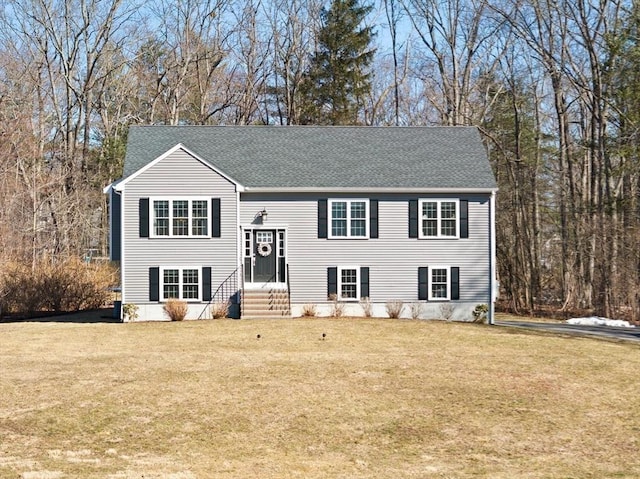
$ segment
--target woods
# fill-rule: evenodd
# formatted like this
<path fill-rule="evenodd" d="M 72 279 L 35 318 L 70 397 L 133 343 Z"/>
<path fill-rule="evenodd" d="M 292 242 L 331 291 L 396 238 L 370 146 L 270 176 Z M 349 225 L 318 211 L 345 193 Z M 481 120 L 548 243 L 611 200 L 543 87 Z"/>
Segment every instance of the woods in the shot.
<path fill-rule="evenodd" d="M 44 258 L 107 256 L 107 206 L 101 188 L 120 177 L 129 124 L 208 125 L 251 124 L 356 124 L 377 126 L 474 125 L 480 129 L 499 184 L 497 227 L 498 266 L 502 305 L 520 313 L 545 308 L 565 312 L 585 311 L 616 318 L 640 320 L 640 170 L 638 156 L 640 109 L 640 12 L 635 1 L 537 0 L 379 0 L 375 2 L 303 0 L 164 0 L 148 5 L 130 0 L 6 0 L 0 14 L 0 262 L 17 261 L 34 267 Z"/>

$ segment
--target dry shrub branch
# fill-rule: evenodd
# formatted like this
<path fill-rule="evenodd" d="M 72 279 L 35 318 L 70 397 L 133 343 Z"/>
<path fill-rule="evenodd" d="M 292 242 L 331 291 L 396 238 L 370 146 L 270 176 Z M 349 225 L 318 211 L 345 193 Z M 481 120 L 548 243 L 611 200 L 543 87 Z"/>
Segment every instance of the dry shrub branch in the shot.
<path fill-rule="evenodd" d="M 41 259 L 33 266 L 18 262 L 7 263 L 0 278 L 0 285 L 2 308 L 5 312 L 32 315 L 40 311 L 67 312 L 101 308 L 111 298 L 109 289 L 117 283 L 117 272 L 111 265 L 104 263 L 86 263 L 75 257 L 60 259 Z"/>

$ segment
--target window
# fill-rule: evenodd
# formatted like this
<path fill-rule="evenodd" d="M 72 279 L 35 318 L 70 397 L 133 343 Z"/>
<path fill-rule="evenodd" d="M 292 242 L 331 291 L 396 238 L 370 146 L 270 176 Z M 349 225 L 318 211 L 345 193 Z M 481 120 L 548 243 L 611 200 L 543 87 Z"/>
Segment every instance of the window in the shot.
<path fill-rule="evenodd" d="M 459 238 L 459 201 L 455 199 L 449 200 L 420 200 L 419 204 L 420 226 L 420 238 Z"/>
<path fill-rule="evenodd" d="M 432 267 L 429 278 L 429 300 L 446 300 L 450 299 L 449 290 L 449 267 Z"/>
<path fill-rule="evenodd" d="M 161 281 L 162 300 L 167 300 L 171 298 L 175 298 L 185 300 L 200 300 L 200 270 L 196 268 L 166 268 L 162 270 Z"/>
<path fill-rule="evenodd" d="M 338 269 L 338 299 L 345 301 L 356 301 L 360 299 L 359 288 L 360 284 L 359 277 L 359 268 L 355 267 L 343 267 Z"/>
<path fill-rule="evenodd" d="M 366 200 L 329 200 L 329 222 L 330 238 L 367 238 L 369 229 L 369 202 Z"/>
<path fill-rule="evenodd" d="M 152 220 L 153 230 L 153 236 L 173 236 L 177 237 L 182 236 L 208 236 L 209 232 L 209 202 L 203 199 L 173 200 L 166 200 L 153 200 L 153 216 Z"/>
<path fill-rule="evenodd" d="M 454 266 L 434 265 L 436 266 L 424 266 L 418 268 L 418 299 L 422 300 L 439 301 L 460 300 L 460 267 Z"/>
<path fill-rule="evenodd" d="M 336 299 L 342 301 L 356 301 L 364 297 L 369 297 L 370 293 L 370 268 L 366 266 L 345 266 L 337 267 L 333 266 L 327 268 L 327 297 L 330 299 Z"/>

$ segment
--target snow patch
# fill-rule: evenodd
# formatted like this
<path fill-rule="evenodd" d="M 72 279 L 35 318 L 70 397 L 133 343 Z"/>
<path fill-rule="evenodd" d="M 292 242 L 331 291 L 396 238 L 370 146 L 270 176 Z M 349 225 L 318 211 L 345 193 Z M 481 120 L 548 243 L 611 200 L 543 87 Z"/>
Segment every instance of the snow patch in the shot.
<path fill-rule="evenodd" d="M 572 318 L 567 320 L 567 323 L 573 325 L 598 326 L 623 327 L 626 328 L 631 328 L 635 327 L 627 321 L 621 320 L 616 320 L 600 317 L 590 317 Z"/>

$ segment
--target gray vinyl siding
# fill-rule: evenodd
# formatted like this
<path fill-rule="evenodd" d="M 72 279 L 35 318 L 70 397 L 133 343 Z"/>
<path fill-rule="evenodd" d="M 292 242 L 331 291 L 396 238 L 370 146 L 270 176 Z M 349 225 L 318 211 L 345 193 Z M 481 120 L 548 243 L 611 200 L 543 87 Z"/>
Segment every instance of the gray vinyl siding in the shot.
<path fill-rule="evenodd" d="M 238 230 L 236 222 L 237 208 L 236 186 L 218 173 L 183 151 L 178 150 L 128 181 L 124 189 L 123 199 L 124 207 L 124 253 L 122 258 L 125 290 L 123 299 L 127 302 L 146 303 L 149 298 L 149 268 L 158 266 L 199 267 L 210 266 L 212 270 L 211 284 L 213 293 L 221 282 L 237 268 L 237 238 Z M 138 217 L 139 199 L 143 197 L 177 199 L 188 199 L 192 197 L 221 198 L 221 238 L 139 238 Z"/>
<path fill-rule="evenodd" d="M 456 266 L 460 268 L 460 302 L 490 302 L 490 249 L 489 236 L 490 230 L 489 195 L 375 195 L 317 195 L 313 194 L 284 195 L 250 194 L 244 193 L 241 200 L 241 224 L 250 224 L 257 211 L 266 208 L 268 212 L 268 224 L 287 227 L 287 261 L 289 265 L 291 303 L 323 302 L 327 300 L 327 267 L 345 265 L 368 266 L 370 278 L 370 298 L 372 302 L 384 302 L 390 299 L 418 301 L 418 267 L 437 265 Z M 379 200 L 379 239 L 317 239 L 317 202 L 318 198 L 366 198 Z M 408 237 L 408 200 L 418 198 L 456 198 L 469 200 L 469 239 L 412 239 Z"/>

